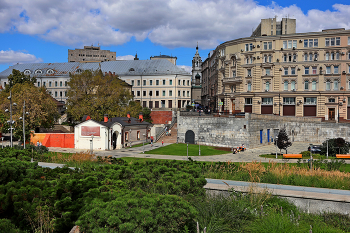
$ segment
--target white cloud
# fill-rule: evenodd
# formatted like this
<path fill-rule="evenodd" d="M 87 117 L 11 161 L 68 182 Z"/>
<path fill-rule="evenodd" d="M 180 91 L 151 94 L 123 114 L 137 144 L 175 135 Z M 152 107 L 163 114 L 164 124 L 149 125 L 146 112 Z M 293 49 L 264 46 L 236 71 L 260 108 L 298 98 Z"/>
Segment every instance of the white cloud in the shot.
<path fill-rule="evenodd" d="M 273 2 L 270 6 L 259 5 L 257 1 L 249 0 L 173 0 L 169 1 L 161 0 L 74 0 L 47 1 L 39 0 L 1 0 L 0 5 L 0 32 L 15 32 L 39 36 L 49 41 L 64 45 L 77 46 L 99 43 L 104 46 L 119 45 L 127 42 L 133 37 L 139 41 L 149 38 L 153 43 L 162 45 L 170 48 L 181 47 L 193 47 L 198 40 L 200 48 L 215 48 L 220 42 L 249 36 L 259 23 L 260 19 L 278 16 L 279 18 L 289 16 L 297 19 L 297 32 L 319 31 L 323 29 L 343 27 L 350 28 L 350 5 L 334 4 L 332 9 L 325 11 L 311 9 L 305 14 L 296 4 L 284 8 Z"/>
<path fill-rule="evenodd" d="M 39 63 L 44 61 L 40 58 L 37 58 L 37 57 L 31 54 L 25 53 L 20 51 L 6 50 L 8 51 L 1 50 L 0 53 L 0 64 L 7 64 L 26 63 Z"/>
<path fill-rule="evenodd" d="M 136 56 L 130 55 L 126 55 L 124 56 L 120 56 L 116 57 L 116 60 L 134 60 L 134 57 Z"/>
<path fill-rule="evenodd" d="M 181 65 L 177 65 L 178 67 L 186 71 L 187 72 L 192 73 L 192 67 L 191 66 Z"/>

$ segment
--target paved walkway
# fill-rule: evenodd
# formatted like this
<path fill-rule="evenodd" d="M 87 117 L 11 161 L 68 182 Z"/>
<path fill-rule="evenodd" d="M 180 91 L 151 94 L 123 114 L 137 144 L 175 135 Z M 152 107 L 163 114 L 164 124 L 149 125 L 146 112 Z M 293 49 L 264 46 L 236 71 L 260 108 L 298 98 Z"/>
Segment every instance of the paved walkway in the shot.
<path fill-rule="evenodd" d="M 298 160 L 294 159 L 285 159 L 283 160 L 279 159 L 263 158 L 258 155 L 265 154 L 276 154 L 276 147 L 273 145 L 267 145 L 252 149 L 247 149 L 246 151 L 235 154 L 230 153 L 226 154 L 210 156 L 194 156 L 190 157 L 194 160 L 199 161 L 228 162 L 226 161 L 237 162 L 249 162 L 256 161 L 267 162 L 271 161 L 278 162 L 289 162 L 294 163 Z M 162 146 L 160 141 L 154 144 L 152 148 L 150 144 L 144 146 L 132 148 L 124 148 L 119 150 L 109 151 L 94 151 L 93 153 L 99 156 L 112 156 L 116 158 L 128 157 L 149 158 L 160 159 L 183 160 L 187 160 L 186 153 L 182 156 L 161 155 L 149 154 L 142 154 L 143 150 L 148 151 Z M 294 142 L 292 146 L 288 149 L 288 153 L 299 153 L 303 151 L 306 151 L 310 143 L 298 142 Z M 73 153 L 78 152 L 85 151 L 87 150 L 81 150 L 66 148 L 54 148 L 53 147 L 49 148 L 50 151 L 59 152 Z M 164 146 L 170 144 L 172 143 L 164 143 Z M 350 163 L 350 161 L 346 159 L 346 163 Z"/>

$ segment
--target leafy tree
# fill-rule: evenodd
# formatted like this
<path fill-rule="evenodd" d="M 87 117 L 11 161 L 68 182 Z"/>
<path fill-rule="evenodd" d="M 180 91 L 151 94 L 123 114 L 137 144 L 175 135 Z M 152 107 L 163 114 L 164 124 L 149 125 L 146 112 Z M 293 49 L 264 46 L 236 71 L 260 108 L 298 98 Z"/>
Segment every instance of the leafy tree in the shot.
<path fill-rule="evenodd" d="M 328 155 L 334 157 L 337 155 L 335 154 L 348 154 L 349 152 L 350 142 L 345 141 L 343 138 L 336 138 L 332 139 L 329 139 L 328 142 Z M 321 150 L 321 154 L 326 154 L 327 152 L 327 141 L 324 141 L 322 144 Z"/>
<path fill-rule="evenodd" d="M 278 137 L 276 142 L 277 144 L 277 146 L 280 150 L 280 154 L 282 149 L 286 150 L 286 154 L 287 152 L 287 148 L 291 146 L 292 144 L 289 140 L 289 138 L 286 132 L 285 128 L 282 128 L 279 132 Z"/>
<path fill-rule="evenodd" d="M 39 127 L 49 128 L 53 126 L 56 119 L 60 116 L 57 110 L 57 106 L 54 99 L 47 93 L 46 88 L 42 87 L 40 88 L 36 87 L 31 83 L 18 83 L 13 86 L 11 90 L 12 94 L 12 103 L 16 103 L 18 105 L 16 107 L 12 107 L 12 116 L 15 123 L 15 127 L 14 136 L 22 140 L 23 138 L 23 121 L 18 119 L 23 116 L 23 105 L 25 100 L 25 111 L 29 113 L 29 115 L 25 115 L 25 122 L 26 138 L 29 140 L 30 130 Z M 9 93 L 3 92 L 0 95 L 0 108 L 3 113 L 6 117 L 7 121 L 10 117 L 9 113 L 4 114 L 4 109 L 9 109 L 10 105 L 10 100 L 7 99 Z M 5 129 L 9 129 L 9 125 L 6 123 L 4 126 Z"/>
<path fill-rule="evenodd" d="M 36 79 L 35 77 L 31 77 L 28 75 L 24 75 L 24 73 L 19 71 L 20 70 L 13 69 L 12 72 L 13 73 L 9 75 L 8 78 L 9 85 L 6 85 L 5 91 L 8 92 L 9 92 L 11 88 L 17 84 L 30 84 L 34 85 L 36 83 Z"/>
<path fill-rule="evenodd" d="M 108 75 L 104 76 L 101 70 L 92 71 L 86 70 L 79 74 L 70 75 L 70 80 L 68 84 L 70 87 L 69 91 L 68 89 L 67 112 L 74 120 L 80 120 L 85 115 L 89 115 L 92 119 L 99 120 L 103 119 L 104 114 L 108 114 L 111 117 L 117 117 L 126 116 L 127 112 L 130 112 L 132 116 L 137 117 L 142 108 L 138 102 L 133 101 L 133 97 L 130 91 L 130 86 L 116 76 Z"/>
<path fill-rule="evenodd" d="M 151 123 L 152 123 L 151 112 L 151 110 L 149 108 L 145 107 L 144 109 L 143 107 L 142 114 L 143 112 L 143 117 L 144 121 Z"/>

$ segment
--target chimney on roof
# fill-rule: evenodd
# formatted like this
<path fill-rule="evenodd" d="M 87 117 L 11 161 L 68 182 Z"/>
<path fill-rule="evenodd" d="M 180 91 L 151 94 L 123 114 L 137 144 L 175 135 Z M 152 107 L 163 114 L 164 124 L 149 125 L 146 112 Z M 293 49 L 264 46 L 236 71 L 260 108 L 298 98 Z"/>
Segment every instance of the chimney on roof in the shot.
<path fill-rule="evenodd" d="M 141 111 L 139 114 L 139 118 L 140 122 L 143 122 L 143 113 Z"/>
<path fill-rule="evenodd" d="M 131 119 L 130 118 L 130 112 L 127 112 L 127 118 Z"/>
<path fill-rule="evenodd" d="M 104 114 L 104 121 L 105 123 L 108 122 L 108 114 Z"/>
<path fill-rule="evenodd" d="M 92 118 L 89 116 L 87 116 L 86 119 L 86 121 Z"/>

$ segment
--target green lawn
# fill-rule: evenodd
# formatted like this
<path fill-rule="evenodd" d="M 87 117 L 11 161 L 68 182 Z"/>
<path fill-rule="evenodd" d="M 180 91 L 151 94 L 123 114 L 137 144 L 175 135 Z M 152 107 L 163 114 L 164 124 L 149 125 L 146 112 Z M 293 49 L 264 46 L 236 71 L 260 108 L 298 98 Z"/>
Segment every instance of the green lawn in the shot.
<path fill-rule="evenodd" d="M 174 144 L 176 143 L 165 146 L 163 146 L 156 148 L 156 149 L 145 152 L 145 154 L 150 154 L 169 155 L 186 156 L 187 154 L 187 144 L 182 144 L 184 143 Z M 229 151 L 218 150 L 211 146 L 207 146 L 201 145 L 200 148 L 201 152 L 201 156 L 205 156 L 216 155 L 232 153 Z M 188 156 L 191 157 L 195 156 L 199 156 L 199 145 L 188 144 Z"/>

